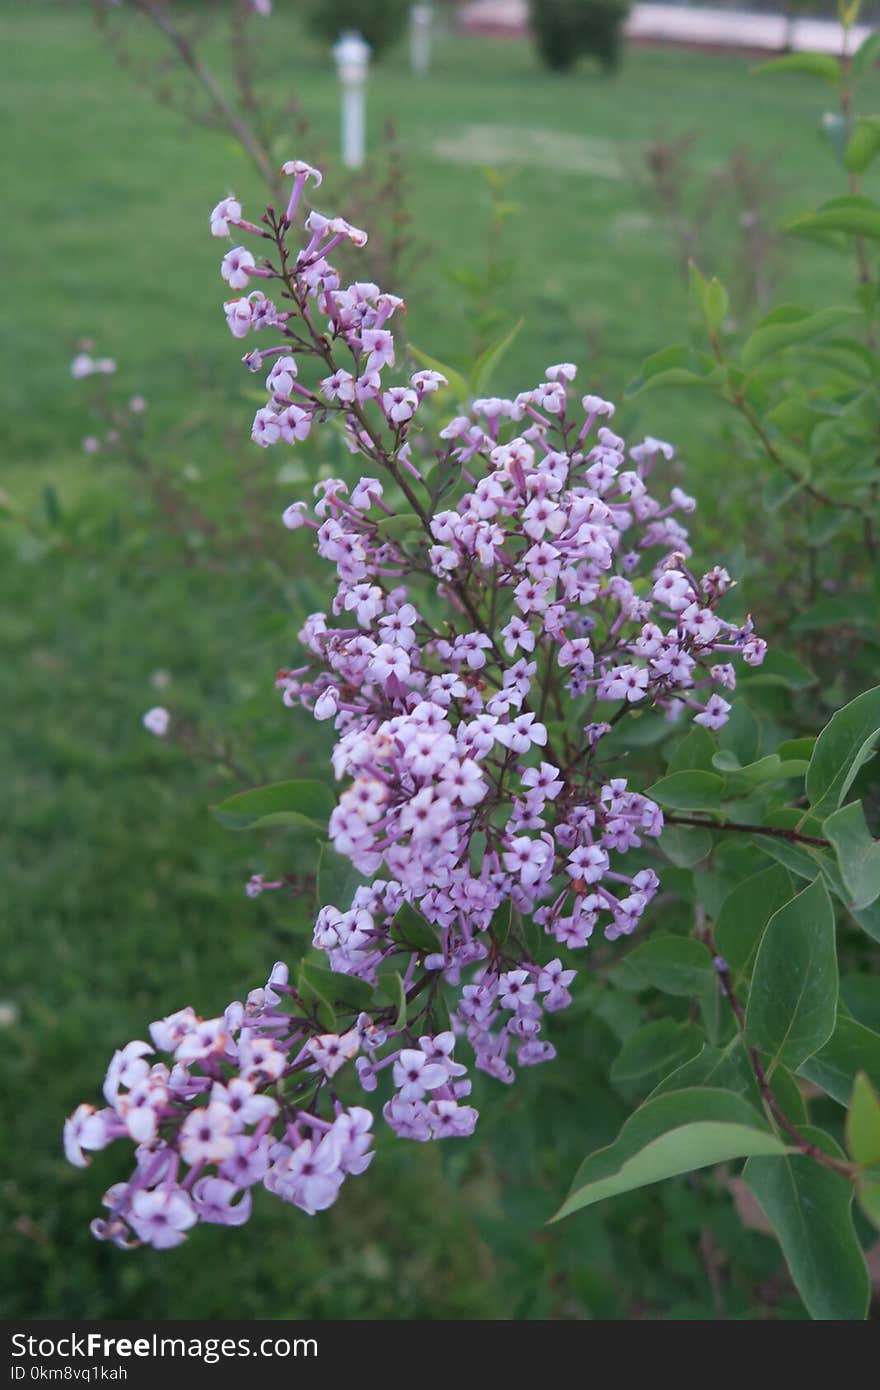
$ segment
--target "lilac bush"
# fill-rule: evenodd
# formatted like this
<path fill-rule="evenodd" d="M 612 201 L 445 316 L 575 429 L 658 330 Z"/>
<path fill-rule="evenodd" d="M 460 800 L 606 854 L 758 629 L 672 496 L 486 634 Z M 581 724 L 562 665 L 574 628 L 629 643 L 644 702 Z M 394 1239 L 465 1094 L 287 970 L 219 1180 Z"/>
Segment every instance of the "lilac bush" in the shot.
<path fill-rule="evenodd" d="M 470 1135 L 477 1121 L 462 1045 L 476 1067 L 503 1083 L 555 1055 L 543 1017 L 569 1006 L 575 973 L 561 953 L 585 949 L 597 927 L 608 941 L 633 934 L 659 885 L 643 851 L 664 830 L 664 811 L 618 769 L 620 726 L 650 710 L 717 731 L 728 719 L 737 658 L 759 666 L 766 650 L 751 621 L 724 616 L 732 579 L 721 566 L 695 570 L 683 520 L 696 504 L 675 485 L 664 498 L 650 490 L 674 450 L 651 436 L 629 449 L 610 426 L 615 407 L 597 395 L 575 391 L 575 365 L 553 364 L 539 384 L 511 398 L 479 397 L 448 420 L 440 414 L 450 383 L 438 368 L 405 369 L 390 326 L 405 305 L 370 282 L 343 285 L 329 258 L 343 242 L 362 248 L 367 233 L 311 209 L 297 228 L 307 185 L 322 176 L 303 161 L 289 161 L 281 172 L 293 181 L 286 209 L 250 223 L 231 195 L 210 214 L 211 234 L 253 236 L 254 250 L 235 245 L 222 259 L 221 276 L 238 295 L 224 306 L 233 337 L 265 333 L 270 345 L 250 347 L 243 361 L 252 372 L 267 372 L 268 402 L 255 413 L 252 435 L 261 447 L 340 437 L 365 473 L 352 486 L 339 477 L 318 483 L 315 502 L 293 501 L 282 517 L 288 529 L 308 532 L 337 575 L 328 612 L 308 615 L 299 634 L 306 658 L 276 677 L 284 704 L 334 724 L 333 771 L 344 787 L 328 821 L 329 841 L 362 877 L 350 900 L 320 904 L 313 942 L 326 964 L 292 973 L 277 962 L 266 985 L 207 1021 L 182 1008 L 114 1055 L 104 1084 L 104 1109 L 81 1104 L 65 1126 L 66 1156 L 77 1165 L 118 1138 L 135 1144 L 135 1173 L 110 1189 L 93 1233 L 121 1245 L 176 1246 L 197 1220 L 234 1225 L 247 1220 L 256 1184 L 311 1214 L 333 1204 L 346 1177 L 370 1164 L 372 1113 L 348 1094 L 384 1091 L 383 1118 L 399 1136 L 420 1141 Z M 164 736 L 168 712 L 155 708 L 144 718 L 147 729 Z M 256 875 L 247 886 L 252 895 L 281 886 Z"/>

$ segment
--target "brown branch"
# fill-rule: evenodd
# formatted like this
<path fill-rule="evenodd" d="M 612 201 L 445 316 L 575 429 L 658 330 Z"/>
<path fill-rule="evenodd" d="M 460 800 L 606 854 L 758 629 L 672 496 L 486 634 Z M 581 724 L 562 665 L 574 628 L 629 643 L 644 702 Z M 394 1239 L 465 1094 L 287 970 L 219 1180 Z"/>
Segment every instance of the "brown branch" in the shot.
<path fill-rule="evenodd" d="M 793 829 L 723 821 L 715 822 L 695 817 L 670 815 L 663 812 L 666 824 L 689 826 L 714 830 L 758 834 L 784 839 L 792 843 L 801 843 L 820 848 L 830 848 L 830 840 L 807 835 Z"/>

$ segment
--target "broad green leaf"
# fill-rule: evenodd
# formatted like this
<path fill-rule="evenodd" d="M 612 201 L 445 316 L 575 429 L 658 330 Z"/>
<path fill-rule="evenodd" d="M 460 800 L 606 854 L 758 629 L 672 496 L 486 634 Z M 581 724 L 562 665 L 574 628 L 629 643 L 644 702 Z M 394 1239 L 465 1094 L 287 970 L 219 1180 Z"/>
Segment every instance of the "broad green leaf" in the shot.
<path fill-rule="evenodd" d="M 716 749 L 715 739 L 703 726 L 693 725 L 687 734 L 676 743 L 669 758 L 667 773 L 694 770 L 712 771 L 712 759 Z"/>
<path fill-rule="evenodd" d="M 847 1148 L 852 1158 L 863 1167 L 880 1165 L 880 1098 L 866 1075 L 860 1072 L 855 1078 L 846 1123 Z"/>
<path fill-rule="evenodd" d="M 849 1104 L 854 1080 L 859 1071 L 865 1073 L 880 1087 L 880 1034 L 854 1019 L 839 1014 L 833 1033 L 827 1043 L 798 1067 L 799 1074 L 820 1087 L 838 1103 L 845 1106 Z"/>
<path fill-rule="evenodd" d="M 727 780 L 728 792 L 738 786 L 756 786 L 764 783 L 803 776 L 807 769 L 808 763 L 804 760 L 794 760 L 783 763 L 778 754 L 771 754 L 745 766 L 739 766 L 735 755 L 727 750 L 721 750 L 713 756 L 713 764 L 716 769 L 730 775 Z"/>
<path fill-rule="evenodd" d="M 863 1180 L 859 1184 L 857 1194 L 860 1207 L 869 1221 L 880 1230 L 880 1181 Z"/>
<path fill-rule="evenodd" d="M 552 1220 L 557 1220 L 605 1198 L 690 1171 L 752 1155 L 782 1155 L 786 1148 L 767 1128 L 758 1114 L 743 1098 L 722 1090 L 701 1087 L 669 1092 L 649 1099 L 627 1120 L 614 1143 L 590 1155 L 577 1171 L 570 1193 Z"/>
<path fill-rule="evenodd" d="M 331 905 L 342 911 L 348 911 L 353 901 L 356 890 L 368 882 L 354 867 L 348 859 L 335 851 L 328 842 L 321 845 L 317 877 L 317 898 L 319 907 Z"/>
<path fill-rule="evenodd" d="M 777 750 L 778 754 L 783 761 L 792 760 L 804 760 L 809 762 L 815 745 L 815 736 L 810 736 L 783 741 Z"/>
<path fill-rule="evenodd" d="M 396 942 L 420 951 L 435 952 L 440 950 L 441 944 L 439 933 L 408 903 L 404 903 L 395 915 L 390 926 L 390 935 Z"/>
<path fill-rule="evenodd" d="M 747 1005 L 745 1033 L 746 1041 L 765 1055 L 770 1074 L 779 1061 L 795 1069 L 822 1046 L 832 1034 L 836 1021 L 838 986 L 834 914 L 825 883 L 820 877 L 777 911 L 769 921 L 758 948 Z"/>
<path fill-rule="evenodd" d="M 383 518 L 377 522 L 377 533 L 382 540 L 401 540 L 413 535 L 419 535 L 422 531 L 422 523 L 416 513 L 398 513 L 393 516 Z"/>
<path fill-rule="evenodd" d="M 307 1012 L 313 1012 L 321 1027 L 328 1032 L 335 1032 L 337 1027 L 336 1015 L 331 1001 L 323 991 L 318 978 L 312 978 L 306 961 L 300 963 L 297 979 L 297 991 Z"/>
<path fill-rule="evenodd" d="M 470 395 L 468 385 L 461 373 L 432 357 L 410 342 L 409 351 L 422 368 L 439 372 L 446 378 L 449 388 L 459 403 L 463 405 L 469 401 Z"/>
<path fill-rule="evenodd" d="M 859 1320 L 866 1316 L 870 1294 L 870 1283 L 861 1248 L 852 1222 L 852 1188 L 845 1178 L 807 1156 L 790 1153 L 780 1157 L 751 1157 L 744 1168 L 744 1181 L 757 1200 L 774 1229 L 798 1291 L 812 1319 Z M 806 1139 L 836 1157 L 843 1157 L 835 1143 L 821 1131 L 808 1127 L 802 1131 Z"/>
<path fill-rule="evenodd" d="M 817 232 L 839 232 L 852 236 L 880 239 L 880 207 L 870 199 L 858 196 L 843 196 L 827 202 L 814 212 L 801 215 L 787 224 L 785 230 L 796 235 L 804 234 L 811 235 Z"/>
<path fill-rule="evenodd" d="M 880 685 L 865 692 L 834 714 L 817 739 L 806 778 L 806 791 L 814 814 L 824 818 L 841 805 L 858 772 L 873 754 L 880 734 Z"/>
<path fill-rule="evenodd" d="M 865 76 L 876 64 L 880 55 L 880 32 L 875 32 L 868 35 L 862 42 L 852 57 L 851 64 L 853 74 L 858 78 Z"/>
<path fill-rule="evenodd" d="M 687 346 L 673 346 L 656 353 L 645 360 L 638 376 L 627 387 L 625 394 L 628 398 L 644 390 L 665 386 L 713 387 L 723 380 L 723 370 L 713 357 L 704 353 L 699 353 Z"/>
<path fill-rule="evenodd" d="M 474 395 L 478 397 L 483 395 L 489 384 L 495 371 L 522 329 L 525 319 L 521 317 L 517 323 L 498 340 L 485 349 L 474 365 L 471 376 Z"/>
<path fill-rule="evenodd" d="M 864 909 L 851 911 L 851 915 L 858 924 L 872 940 L 880 942 L 880 905 L 876 902 Z"/>
<path fill-rule="evenodd" d="M 851 907 L 856 910 L 867 908 L 880 896 L 880 844 L 872 838 L 865 821 L 864 811 L 861 802 L 853 802 L 836 811 L 824 821 L 824 834 L 834 847 L 843 880 L 851 896 Z"/>
<path fill-rule="evenodd" d="M 697 1055 L 688 1060 L 662 1079 L 650 1094 L 649 1100 L 672 1091 L 678 1092 L 697 1087 L 707 1087 L 739 1095 L 748 1101 L 763 1120 L 762 1102 L 751 1063 L 738 1031 L 723 1048 L 706 1043 Z"/>
<path fill-rule="evenodd" d="M 610 1075 L 613 1082 L 649 1082 L 655 1084 L 659 1078 L 698 1053 L 704 1041 L 702 1031 L 693 1024 L 677 1023 L 671 1019 L 663 1019 L 645 1025 L 628 1037 L 611 1067 Z"/>
<path fill-rule="evenodd" d="M 633 989 L 655 988 L 667 994 L 689 996 L 699 993 L 715 976 L 710 952 L 703 943 L 690 937 L 653 935 L 630 952 L 612 973 L 611 979 L 621 987 Z"/>
<path fill-rule="evenodd" d="M 846 168 L 855 173 L 864 173 L 880 151 L 880 119 L 873 117 L 863 117 L 858 119 L 845 151 L 844 161 Z"/>
<path fill-rule="evenodd" d="M 816 683 L 817 678 L 815 674 L 794 656 L 783 652 L 770 652 L 760 667 L 753 668 L 743 675 L 739 683 L 743 689 L 764 685 L 777 685 L 787 689 L 798 690 L 808 688 Z"/>
<path fill-rule="evenodd" d="M 846 1008 L 856 1020 L 875 1031 L 880 1033 L 880 975 L 867 975 L 860 972 L 843 974 L 840 983 L 840 996 Z"/>
<path fill-rule="evenodd" d="M 305 958 L 300 965 L 300 982 L 306 981 L 309 988 L 317 992 L 335 1008 L 340 1007 L 360 1012 L 368 1006 L 373 996 L 373 986 L 357 976 L 349 975 L 328 969 L 325 956 L 318 954 Z"/>
<path fill-rule="evenodd" d="M 755 957 L 764 931 L 771 917 L 792 898 L 792 886 L 788 872 L 781 866 L 772 866 L 740 882 L 724 900 L 714 930 L 714 937 L 717 949 L 728 965 L 735 988 L 750 977 Z"/>
<path fill-rule="evenodd" d="M 227 828 L 237 830 L 275 826 L 288 826 L 305 831 L 325 834 L 328 819 L 336 804 L 336 799 L 331 788 L 325 783 L 314 780 L 278 782 L 233 795 L 211 809 L 217 820 Z"/>
<path fill-rule="evenodd" d="M 718 809 L 724 780 L 716 774 L 697 770 L 674 772 L 661 779 L 647 790 L 646 795 L 668 809 L 693 810 Z"/>
<path fill-rule="evenodd" d="M 716 734 L 718 750 L 734 755 L 738 765 L 750 764 L 758 755 L 761 741 L 761 730 L 757 718 L 744 699 L 738 698 L 734 703 L 727 722 Z"/>
<path fill-rule="evenodd" d="M 659 841 L 660 850 L 679 868 L 690 868 L 706 859 L 711 852 L 713 844 L 713 838 L 710 831 L 702 828 L 666 825 Z"/>
<path fill-rule="evenodd" d="M 809 75 L 823 79 L 836 86 L 840 79 L 840 60 L 828 54 L 817 52 L 805 51 L 793 53 L 759 64 L 751 70 L 755 74 L 778 73 L 789 73 Z"/>
<path fill-rule="evenodd" d="M 842 321 L 855 315 L 858 311 L 849 307 L 829 308 L 812 313 L 797 306 L 784 306 L 789 312 L 790 316 L 781 319 L 779 310 L 768 316 L 744 344 L 742 355 L 742 366 L 750 372 L 768 357 L 786 348 L 817 338 Z M 880 208 L 876 212 L 880 220 Z"/>

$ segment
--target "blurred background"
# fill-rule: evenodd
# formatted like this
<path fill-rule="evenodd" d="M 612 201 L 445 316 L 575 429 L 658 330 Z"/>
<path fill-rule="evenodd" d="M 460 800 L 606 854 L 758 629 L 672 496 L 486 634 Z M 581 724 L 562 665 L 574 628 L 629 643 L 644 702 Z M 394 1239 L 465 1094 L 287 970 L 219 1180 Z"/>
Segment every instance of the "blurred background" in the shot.
<path fill-rule="evenodd" d="M 242 115 L 270 172 L 285 158 L 302 157 L 327 171 L 317 206 L 369 229 L 371 241 L 356 273 L 406 297 L 408 342 L 442 362 L 463 367 L 524 319 L 498 373 L 497 389 L 519 391 L 559 360 L 579 362 L 581 386 L 619 401 L 644 357 L 688 335 L 687 259 L 727 281 L 740 323 L 847 270 L 808 245 L 783 245 L 776 230 L 785 217 L 829 195 L 827 157 L 816 128 L 823 83 L 755 80 L 755 57 L 823 10 L 771 11 L 772 33 L 733 17 L 739 48 L 662 7 L 636 6 L 621 37 L 619 0 L 596 0 L 577 31 L 556 25 L 569 0 L 537 4 L 531 34 L 524 3 L 433 4 L 428 71 L 413 71 L 408 3 L 172 0 L 158 8 L 186 38 L 186 53 L 139 6 L 4 0 L 0 7 L 6 211 L 0 486 L 4 740 L 2 1042 L 4 1137 L 1 1312 L 5 1317 L 736 1318 L 803 1316 L 771 1238 L 739 1218 L 723 1175 L 703 1174 L 619 1198 L 557 1227 L 545 1226 L 585 1152 L 615 1135 L 629 1098 L 606 1080 L 622 1021 L 572 1008 L 555 1029 L 560 1061 L 507 1091 L 484 1079 L 479 1137 L 468 1143 L 422 1147 L 382 1135 L 375 1167 L 317 1219 L 260 1195 L 248 1227 L 204 1229 L 177 1251 L 128 1254 L 94 1243 L 87 1226 L 127 1156 L 101 1153 L 85 1175 L 63 1163 L 61 1121 L 80 1100 L 96 1098 L 109 1054 L 155 1018 L 190 1002 L 207 1017 L 264 979 L 274 959 L 296 957 L 309 937 L 309 894 L 246 897 L 245 880 L 297 868 L 283 837 L 230 835 L 208 809 L 240 786 L 326 771 L 329 735 L 279 704 L 272 677 L 291 660 L 302 615 L 323 606 L 322 579 L 306 547 L 277 524 L 283 506 L 343 465 L 326 441 L 289 455 L 255 449 L 248 437 L 257 391 L 222 320 L 221 245 L 207 236 L 210 207 L 233 191 L 256 220 L 269 195 L 258 162 L 216 117 L 206 73 Z M 694 527 L 700 554 L 721 560 L 745 537 L 753 480 L 728 421 L 673 390 L 626 405 L 616 419 L 627 438 L 647 431 L 680 446 L 676 476 L 702 503 Z M 346 171 L 339 157 L 339 87 L 330 43 L 354 22 L 371 40 L 365 166 Z M 172 710 L 175 739 L 154 740 L 140 722 L 153 704 Z M 83 378 L 70 371 L 81 352 L 116 365 Z"/>

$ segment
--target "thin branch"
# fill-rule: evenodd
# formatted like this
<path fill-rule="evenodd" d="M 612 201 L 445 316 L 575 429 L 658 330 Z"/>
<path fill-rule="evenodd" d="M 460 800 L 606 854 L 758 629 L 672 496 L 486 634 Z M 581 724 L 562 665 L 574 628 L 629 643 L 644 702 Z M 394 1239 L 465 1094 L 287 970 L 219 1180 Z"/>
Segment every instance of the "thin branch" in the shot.
<path fill-rule="evenodd" d="M 830 848 L 830 841 L 819 837 L 810 836 L 793 829 L 723 821 L 712 821 L 695 817 L 669 815 L 664 812 L 664 819 L 667 824 L 691 826 L 713 830 L 758 834 L 783 839 L 792 843 L 801 843 L 820 848 Z"/>

